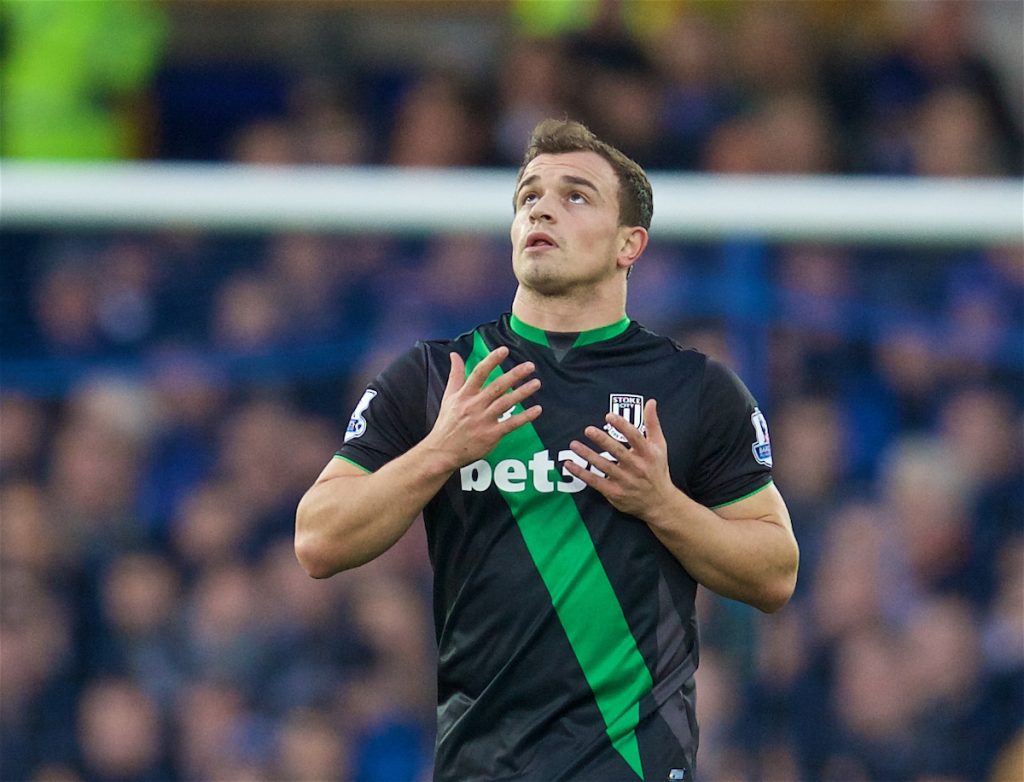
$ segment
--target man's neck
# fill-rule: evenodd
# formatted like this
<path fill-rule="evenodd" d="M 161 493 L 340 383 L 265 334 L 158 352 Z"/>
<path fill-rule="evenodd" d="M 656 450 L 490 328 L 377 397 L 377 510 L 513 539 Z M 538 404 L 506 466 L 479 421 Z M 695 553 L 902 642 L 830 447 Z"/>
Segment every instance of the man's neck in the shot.
<path fill-rule="evenodd" d="M 512 313 L 520 320 L 541 330 L 553 332 L 582 332 L 603 327 L 622 320 L 625 316 L 625 305 L 624 296 L 618 296 L 611 300 L 603 300 L 597 297 L 583 301 L 578 298 L 542 296 L 521 286 L 517 290 L 512 306 Z"/>

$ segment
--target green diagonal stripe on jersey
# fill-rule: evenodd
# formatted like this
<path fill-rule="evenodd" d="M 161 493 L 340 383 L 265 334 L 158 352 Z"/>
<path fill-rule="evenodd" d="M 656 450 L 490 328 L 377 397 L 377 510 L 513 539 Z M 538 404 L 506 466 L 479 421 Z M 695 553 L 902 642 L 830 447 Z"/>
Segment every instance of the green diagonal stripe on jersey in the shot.
<path fill-rule="evenodd" d="M 602 714 L 611 743 L 639 777 L 644 778 L 639 747 L 635 731 L 639 722 L 640 700 L 652 690 L 653 681 L 626 620 L 624 613 L 574 501 L 566 494 L 537 492 L 529 483 L 521 492 L 501 492 L 517 523 L 529 552 L 551 597 L 553 605 Z M 528 459 L 533 453 L 547 449 L 532 424 L 526 424 L 505 436 L 485 458 L 492 468 L 505 458 Z M 490 351 L 479 332 L 474 332 L 474 349 L 466 362 L 467 375 Z M 501 375 L 501 367 L 495 367 L 485 385 Z M 556 483 L 563 477 L 553 470 L 550 478 Z M 522 412 L 522 405 L 517 405 L 514 412 Z"/>

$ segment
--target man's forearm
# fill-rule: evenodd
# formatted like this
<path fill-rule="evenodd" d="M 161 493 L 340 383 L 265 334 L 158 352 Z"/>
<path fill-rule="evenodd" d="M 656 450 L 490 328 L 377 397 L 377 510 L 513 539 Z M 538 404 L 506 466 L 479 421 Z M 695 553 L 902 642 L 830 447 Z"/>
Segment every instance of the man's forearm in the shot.
<path fill-rule="evenodd" d="M 696 502 L 680 491 L 648 518 L 647 522 L 657 537 L 697 581 L 718 594 L 747 603 L 767 612 L 775 611 L 787 602 L 794 589 L 798 562 L 797 544 L 788 526 L 769 516 L 749 518 L 740 516 L 727 518 Z"/>
<path fill-rule="evenodd" d="M 296 552 L 300 562 L 311 576 L 321 578 L 364 564 L 386 551 L 404 534 L 423 508 L 440 489 L 453 471 L 432 449 L 428 440 L 423 442 L 371 474 L 349 474 L 321 477 L 306 493 L 299 504 L 296 515 Z"/>

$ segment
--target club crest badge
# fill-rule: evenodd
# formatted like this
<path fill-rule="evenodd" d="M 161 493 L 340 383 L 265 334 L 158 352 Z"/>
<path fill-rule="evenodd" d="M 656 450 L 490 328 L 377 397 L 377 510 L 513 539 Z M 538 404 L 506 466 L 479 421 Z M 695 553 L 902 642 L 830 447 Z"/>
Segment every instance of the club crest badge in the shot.
<path fill-rule="evenodd" d="M 609 412 L 621 416 L 646 436 L 646 427 L 643 420 L 644 397 L 640 395 L 628 394 L 610 394 Z M 627 438 L 610 424 L 605 424 L 604 428 L 610 436 L 621 442 L 628 442 Z"/>
<path fill-rule="evenodd" d="M 377 395 L 377 391 L 371 389 L 367 389 L 354 410 L 349 421 L 344 439 L 345 443 L 363 435 L 367 427 L 367 423 L 363 414 L 366 410 L 373 398 Z"/>
<path fill-rule="evenodd" d="M 766 420 L 764 416 L 759 409 L 755 407 L 751 415 L 751 419 L 755 432 L 756 439 L 752 446 L 752 452 L 756 461 L 761 464 L 770 468 L 773 464 L 772 453 L 768 428 Z"/>

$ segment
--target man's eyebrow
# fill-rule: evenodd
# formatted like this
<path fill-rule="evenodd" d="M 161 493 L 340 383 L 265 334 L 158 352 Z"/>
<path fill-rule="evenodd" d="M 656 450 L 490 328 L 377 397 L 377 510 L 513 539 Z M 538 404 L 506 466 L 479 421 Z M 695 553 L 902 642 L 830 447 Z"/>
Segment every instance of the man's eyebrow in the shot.
<path fill-rule="evenodd" d="M 598 193 L 598 187 L 590 181 L 584 178 L 571 175 L 566 175 L 562 177 L 562 182 L 588 188 Z"/>
<path fill-rule="evenodd" d="M 597 186 L 588 179 L 572 175 L 563 175 L 560 180 L 563 184 L 569 184 L 592 189 L 595 193 L 599 193 Z M 532 185 L 539 180 L 539 175 L 533 174 L 520 182 L 516 190 L 517 195 L 524 187 Z"/>
<path fill-rule="evenodd" d="M 521 180 L 516 189 L 516 194 L 518 194 L 523 188 L 532 184 L 537 181 L 540 177 L 536 174 L 534 174 Z"/>

